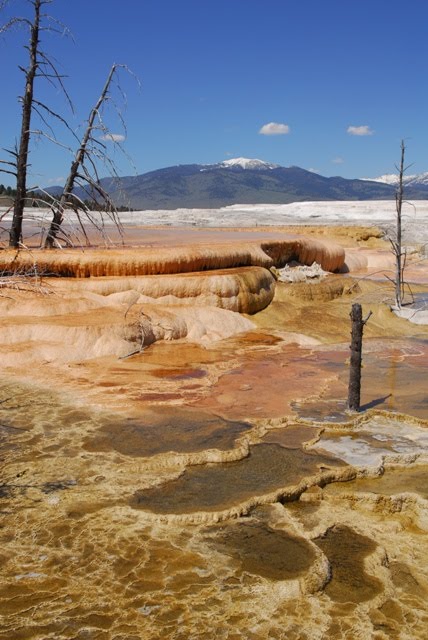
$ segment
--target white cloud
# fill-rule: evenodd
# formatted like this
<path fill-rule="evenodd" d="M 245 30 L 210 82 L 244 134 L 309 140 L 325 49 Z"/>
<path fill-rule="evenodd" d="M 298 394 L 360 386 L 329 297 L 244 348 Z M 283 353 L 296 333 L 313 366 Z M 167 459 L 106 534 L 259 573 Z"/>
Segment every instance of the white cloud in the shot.
<path fill-rule="evenodd" d="M 343 164 L 345 162 L 343 157 L 337 156 L 330 161 L 334 164 Z"/>
<path fill-rule="evenodd" d="M 259 134 L 266 135 L 285 135 L 290 133 L 290 128 L 287 124 L 271 122 L 262 126 L 260 130 L 259 129 Z"/>
<path fill-rule="evenodd" d="M 359 126 L 349 126 L 347 130 L 347 133 L 351 135 L 358 136 L 366 136 L 373 135 L 374 131 L 367 125 L 363 125 Z"/>
<path fill-rule="evenodd" d="M 312 172 L 313 173 L 320 174 L 320 170 L 316 168 L 311 167 L 307 169 L 309 170 L 308 171 Z"/>
<path fill-rule="evenodd" d="M 101 140 L 113 142 L 122 142 L 125 140 L 125 136 L 121 134 L 110 133 L 104 134 L 106 135 L 101 136 Z"/>
<path fill-rule="evenodd" d="M 65 177 L 61 176 L 57 177 L 48 179 L 47 183 L 51 185 L 59 185 L 65 182 Z"/>

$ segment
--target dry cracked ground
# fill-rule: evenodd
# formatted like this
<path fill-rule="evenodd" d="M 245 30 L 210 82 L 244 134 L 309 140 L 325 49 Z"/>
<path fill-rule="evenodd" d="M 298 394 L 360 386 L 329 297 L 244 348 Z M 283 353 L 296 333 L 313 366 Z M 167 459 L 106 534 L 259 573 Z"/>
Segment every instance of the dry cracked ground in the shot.
<path fill-rule="evenodd" d="M 133 248 L 42 253 L 18 256 L 3 252 L 2 272 L 11 274 L 1 287 L 0 394 L 1 481 L 0 488 L 0 640 L 197 640 L 426 639 L 428 624 L 428 398 L 427 393 L 428 327 L 398 317 L 391 311 L 390 256 L 380 234 L 362 229 L 308 230 L 306 239 L 274 231 L 228 232 L 189 237 L 153 230 L 133 240 Z M 350 307 L 356 301 L 373 314 L 365 327 L 361 413 L 346 414 Z M 309 265 L 315 260 L 332 272 L 320 281 L 277 282 L 269 268 L 295 260 Z M 407 267 L 413 295 L 423 301 L 428 291 L 427 262 L 415 258 Z M 21 274 L 35 263 L 46 275 L 36 281 Z"/>

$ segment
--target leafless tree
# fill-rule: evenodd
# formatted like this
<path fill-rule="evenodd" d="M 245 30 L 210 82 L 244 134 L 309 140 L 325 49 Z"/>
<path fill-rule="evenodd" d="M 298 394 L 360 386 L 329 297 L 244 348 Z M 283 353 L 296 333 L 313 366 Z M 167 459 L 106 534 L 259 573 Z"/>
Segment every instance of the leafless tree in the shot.
<path fill-rule="evenodd" d="M 51 31 L 63 34 L 67 29 L 58 21 L 44 12 L 44 6 L 50 4 L 53 0 L 27 0 L 33 9 L 32 19 L 25 17 L 12 17 L 0 30 L 0 34 L 16 26 L 23 26 L 29 29 L 29 41 L 26 47 L 28 54 L 28 68 L 19 67 L 25 77 L 25 87 L 24 92 L 20 99 L 22 105 L 21 128 L 19 141 L 13 150 L 6 150 L 12 157 L 12 161 L 2 161 L 8 168 L 1 168 L 0 170 L 16 177 L 16 194 L 14 204 L 12 224 L 9 235 L 9 246 L 18 248 L 22 240 L 22 232 L 23 218 L 27 195 L 27 177 L 29 148 L 31 133 L 31 122 L 33 113 L 37 112 L 43 121 L 46 122 L 46 116 L 53 116 L 65 122 L 63 118 L 47 105 L 35 98 L 35 83 L 37 76 L 61 87 L 71 107 L 71 102 L 63 84 L 63 76 L 59 72 L 52 58 L 47 55 L 41 47 L 40 36 L 43 31 Z M 6 6 L 4 1 L 0 8 Z"/>
<path fill-rule="evenodd" d="M 406 251 L 402 244 L 402 212 L 404 200 L 404 175 L 409 166 L 405 167 L 405 152 L 406 148 L 403 139 L 400 145 L 401 152 L 400 155 L 400 163 L 396 167 L 399 179 L 395 197 L 396 207 L 396 220 L 394 237 L 390 239 L 392 248 L 392 252 L 395 257 L 395 276 L 393 280 L 395 291 L 395 305 L 399 310 L 402 307 L 404 295 L 404 271 L 406 264 Z"/>
<path fill-rule="evenodd" d="M 103 121 L 102 110 L 104 103 L 110 99 L 110 88 L 119 69 L 123 68 L 128 69 L 123 65 L 113 64 L 98 100 L 90 112 L 85 130 L 73 160 L 61 196 L 52 204 L 53 217 L 45 241 L 45 248 L 52 248 L 58 244 L 57 237 L 64 219 L 64 213 L 67 208 L 73 209 L 77 216 L 84 234 L 87 238 L 84 227 L 81 221 L 81 213 L 97 228 L 98 224 L 82 200 L 72 193 L 76 185 L 81 187 L 92 200 L 101 198 L 105 211 L 120 233 L 122 230 L 115 206 L 108 194 L 100 184 L 97 167 L 97 161 L 100 160 L 109 166 L 110 174 L 116 175 L 116 171 L 107 151 L 107 147 L 103 140 L 108 140 L 119 145 L 115 135 L 109 132 Z M 96 136 L 101 133 L 101 138 Z"/>
<path fill-rule="evenodd" d="M 63 24 L 46 13 L 43 8 L 55 0 L 25 0 L 32 8 L 32 18 L 13 17 L 0 30 L 0 34 L 16 26 L 23 26 L 29 30 L 29 42 L 26 47 L 29 57 L 28 68 L 19 67 L 25 76 L 25 90 L 21 98 L 22 110 L 20 139 L 14 150 L 6 150 L 13 158 L 9 161 L 1 161 L 0 170 L 16 177 L 16 196 L 14 202 L 12 223 L 9 233 L 9 246 L 16 248 L 22 247 L 24 208 L 28 201 L 27 172 L 29 165 L 29 146 L 32 133 L 44 137 L 69 151 L 73 157 L 68 177 L 60 198 L 50 197 L 53 217 L 43 245 L 48 248 L 60 245 L 58 237 L 66 208 L 73 209 L 84 237 L 88 240 L 82 216 L 99 230 L 103 231 L 103 222 L 88 209 L 84 202 L 86 196 L 91 200 L 101 201 L 104 211 L 120 232 L 122 231 L 114 204 L 100 183 L 97 166 L 100 162 L 107 167 L 110 176 L 117 176 L 117 171 L 109 153 L 109 144 L 112 143 L 125 153 L 120 143 L 123 136 L 111 133 L 103 118 L 103 107 L 108 103 L 113 103 L 122 128 L 126 130 L 121 110 L 110 92 L 114 83 L 124 102 L 125 96 L 117 80 L 119 68 L 129 70 L 125 65 L 114 64 L 111 68 L 100 96 L 90 112 L 83 136 L 79 138 L 66 119 L 54 110 L 50 105 L 38 100 L 35 94 L 35 83 L 37 78 L 42 78 L 54 85 L 59 86 L 72 110 L 73 106 L 63 83 L 64 76 L 60 74 L 53 59 L 44 52 L 40 43 L 42 32 L 49 31 L 63 34 L 69 32 Z M 58 141 L 51 123 L 52 118 L 65 127 L 76 143 L 71 146 Z M 43 124 L 40 130 L 31 130 L 31 120 L 35 112 Z M 73 192 L 74 187 L 80 187 L 85 195 L 79 199 Z M 62 239 L 69 243 L 70 239 L 62 231 Z M 8 0 L 0 0 L 0 11 L 5 5 Z M 45 205 L 47 193 L 38 204 Z"/>

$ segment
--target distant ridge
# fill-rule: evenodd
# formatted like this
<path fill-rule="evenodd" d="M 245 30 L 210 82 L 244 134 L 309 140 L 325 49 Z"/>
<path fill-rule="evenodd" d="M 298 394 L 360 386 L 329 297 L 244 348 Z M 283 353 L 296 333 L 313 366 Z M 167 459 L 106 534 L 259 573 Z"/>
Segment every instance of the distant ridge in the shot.
<path fill-rule="evenodd" d="M 215 164 L 194 164 L 173 166 L 149 172 L 141 175 L 116 178 L 105 178 L 100 180 L 101 185 L 111 196 L 117 206 L 128 206 L 135 209 L 217 208 L 234 204 L 285 204 L 302 201 L 355 200 L 384 200 L 393 199 L 395 195 L 395 187 L 379 179 L 347 179 L 340 177 L 325 177 L 298 167 L 284 167 L 257 159 L 241 158 L 234 158 Z M 409 183 L 406 192 L 406 199 L 428 199 L 428 178 L 426 183 Z M 75 191 L 80 198 L 87 198 L 87 194 L 80 190 Z M 58 187 L 51 187 L 45 190 L 51 193 L 58 193 Z"/>
<path fill-rule="evenodd" d="M 424 172 L 424 173 L 412 175 L 404 175 L 403 180 L 405 186 L 409 186 L 416 187 L 421 186 L 423 187 L 428 186 L 428 172 Z M 399 178 L 398 174 L 385 174 L 376 178 L 363 178 L 363 180 L 368 180 L 372 181 L 396 186 L 399 182 Z"/>
<path fill-rule="evenodd" d="M 271 169 L 280 168 L 280 165 L 270 163 L 257 159 L 251 159 L 240 157 L 239 158 L 229 159 L 217 164 L 211 165 L 206 166 L 212 168 L 214 167 L 219 168 L 237 168 L 259 170 L 267 170 Z"/>

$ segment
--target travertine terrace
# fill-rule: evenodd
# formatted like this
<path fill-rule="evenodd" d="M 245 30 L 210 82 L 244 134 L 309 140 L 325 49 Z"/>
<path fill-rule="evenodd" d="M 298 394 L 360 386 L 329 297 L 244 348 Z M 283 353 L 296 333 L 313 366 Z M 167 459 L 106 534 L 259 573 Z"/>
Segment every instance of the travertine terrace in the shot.
<path fill-rule="evenodd" d="M 428 622 L 427 526 L 428 410 L 426 391 L 428 328 L 396 316 L 391 310 L 392 285 L 384 275 L 391 266 L 387 245 L 378 229 L 336 228 L 218 230 L 135 228 L 125 238 L 125 246 L 44 252 L 37 250 L 0 253 L 5 282 L 1 290 L 1 441 L 2 445 L 0 639 L 186 640 L 190 638 L 319 640 L 323 638 L 424 639 Z M 362 413 L 348 416 L 345 409 L 350 306 L 356 300 L 373 313 L 365 329 Z M 278 283 L 270 267 L 316 261 L 330 274 L 318 282 Z M 427 294 L 427 264 L 414 254 L 408 271 L 415 297 Z M 36 268 L 37 280 L 21 275 Z"/>

